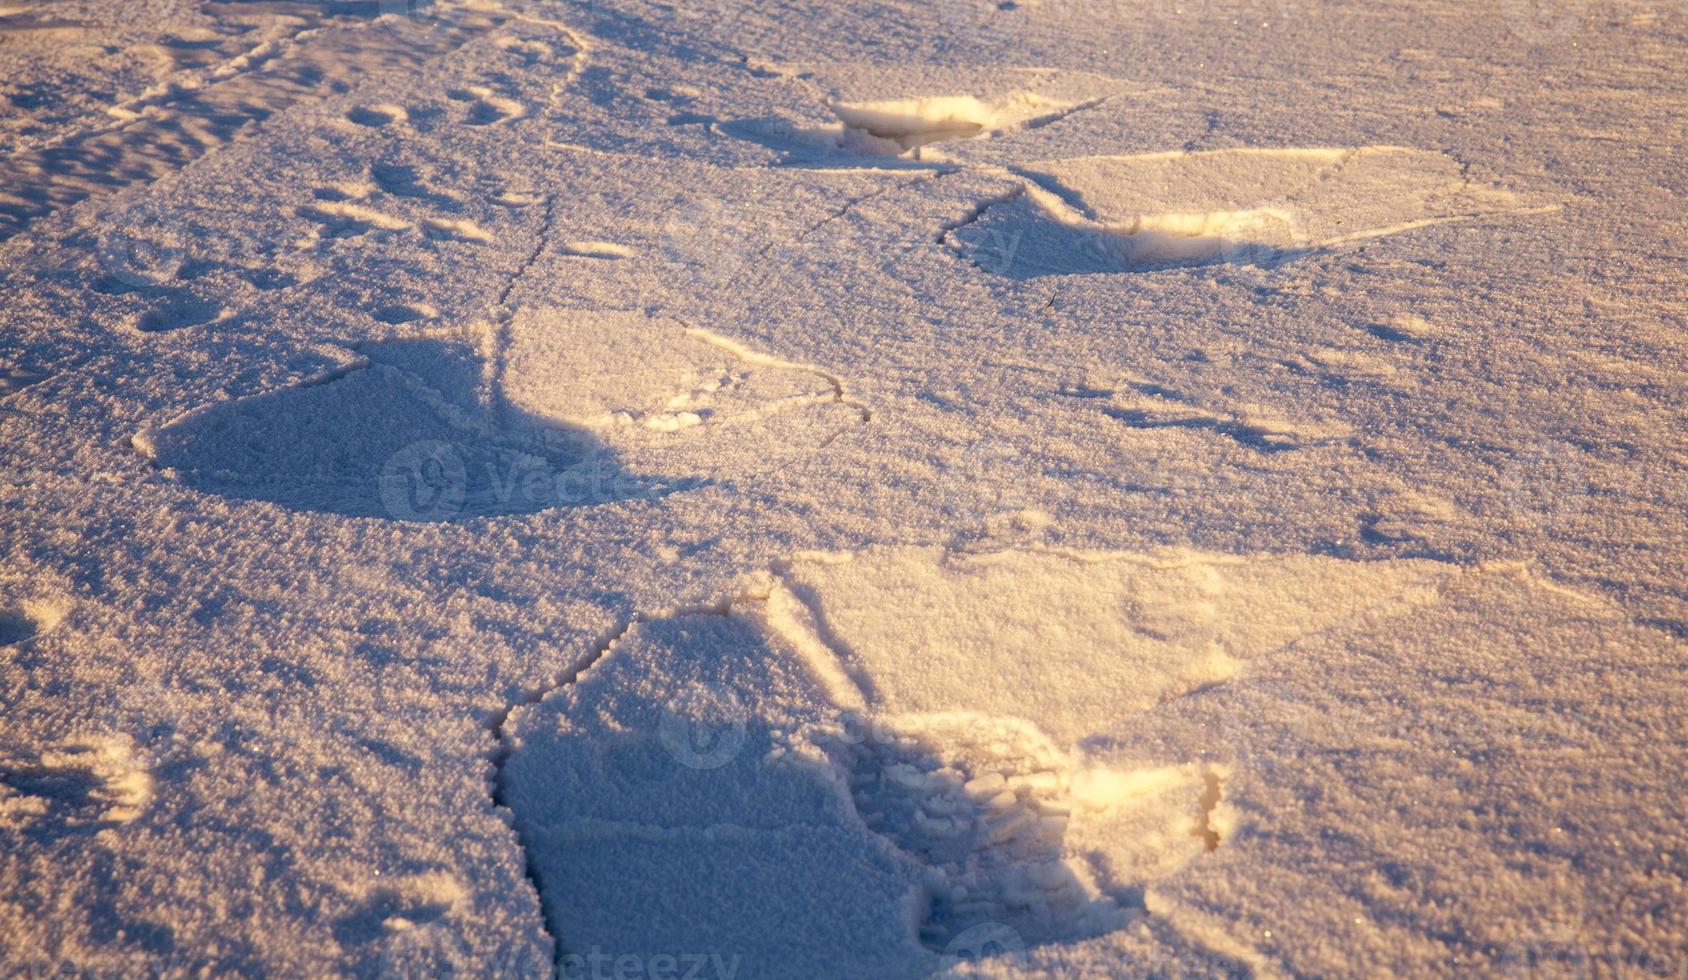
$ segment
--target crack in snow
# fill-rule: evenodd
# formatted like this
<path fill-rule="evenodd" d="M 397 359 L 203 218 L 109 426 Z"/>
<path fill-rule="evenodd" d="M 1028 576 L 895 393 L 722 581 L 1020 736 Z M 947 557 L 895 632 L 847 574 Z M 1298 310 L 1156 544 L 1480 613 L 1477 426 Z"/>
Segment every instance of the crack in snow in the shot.
<path fill-rule="evenodd" d="M 493 808 L 510 828 L 516 845 L 522 854 L 525 874 L 539 908 L 542 929 L 555 952 L 562 932 L 559 924 L 551 920 L 545 900 L 545 894 L 532 853 L 533 843 L 522 838 L 514 823 L 514 812 L 508 804 L 505 780 L 505 767 L 514 750 L 504 730 L 512 714 L 521 707 L 539 704 L 550 695 L 574 684 L 604 658 L 639 624 L 655 619 L 691 615 L 731 615 L 733 598 L 718 603 L 669 609 L 648 616 L 636 613 L 624 619 L 551 681 L 531 689 L 490 716 L 484 724 L 495 745 L 486 758 L 491 767 L 486 790 Z"/>
<path fill-rule="evenodd" d="M 991 208 L 1009 203 L 1026 195 L 1028 188 L 1023 179 L 1017 179 L 1006 192 L 986 197 L 980 200 L 960 218 L 942 223 L 935 237 L 935 241 L 940 245 L 945 244 L 951 234 L 974 224 L 981 220 Z"/>
<path fill-rule="evenodd" d="M 501 290 L 494 304 L 495 316 L 507 324 L 514 314 L 508 308 L 508 302 L 515 288 L 531 269 L 545 251 L 549 248 L 554 234 L 556 193 L 547 193 L 544 202 L 544 214 L 541 224 L 539 239 L 513 272 Z"/>
<path fill-rule="evenodd" d="M 1042 128 L 1064 120 L 1072 116 L 1092 109 L 1099 108 L 1110 100 L 1110 96 L 1103 96 L 1084 101 L 1042 116 L 1027 120 L 1020 124 L 1020 128 L 1031 129 Z"/>

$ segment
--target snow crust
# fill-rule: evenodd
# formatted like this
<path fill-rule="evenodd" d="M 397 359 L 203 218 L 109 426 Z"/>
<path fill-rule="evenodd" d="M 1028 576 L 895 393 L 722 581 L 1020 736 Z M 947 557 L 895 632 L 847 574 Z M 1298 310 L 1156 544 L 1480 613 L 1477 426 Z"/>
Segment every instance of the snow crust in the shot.
<path fill-rule="evenodd" d="M 0 3 L 0 912 L 0 975 L 662 977 L 1680 975 L 1688 968 L 1688 862 L 1681 821 L 1688 766 L 1688 418 L 1680 108 L 1688 18 L 1671 4 L 813 3 L 476 0 L 467 3 L 62 0 Z"/>

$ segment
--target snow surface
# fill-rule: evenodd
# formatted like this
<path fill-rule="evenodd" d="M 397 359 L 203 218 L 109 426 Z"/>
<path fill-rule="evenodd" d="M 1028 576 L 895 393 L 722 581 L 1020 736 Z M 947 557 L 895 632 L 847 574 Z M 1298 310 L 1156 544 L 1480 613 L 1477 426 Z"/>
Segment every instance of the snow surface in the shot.
<path fill-rule="evenodd" d="M 0 975 L 747 976 L 1688 975 L 1688 422 L 1684 6 L 1675 0 L 915 2 L 555 0 L 4 0 L 0 24 Z"/>

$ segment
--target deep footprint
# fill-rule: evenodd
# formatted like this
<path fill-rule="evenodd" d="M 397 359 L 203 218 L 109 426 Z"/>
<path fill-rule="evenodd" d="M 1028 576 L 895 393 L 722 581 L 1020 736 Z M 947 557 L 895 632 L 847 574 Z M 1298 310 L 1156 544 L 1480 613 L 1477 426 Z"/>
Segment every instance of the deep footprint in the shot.
<path fill-rule="evenodd" d="M 39 600 L 27 600 L 20 603 L 0 604 L 0 647 L 16 646 L 37 636 L 49 632 L 58 626 L 65 613 L 64 607 L 57 603 Z"/>
<path fill-rule="evenodd" d="M 355 107 L 347 113 L 347 119 L 355 124 L 371 128 L 381 128 L 397 122 L 407 122 L 409 117 L 407 110 L 400 106 L 392 104 L 380 104 L 366 107 Z"/>
<path fill-rule="evenodd" d="M 1319 558 L 1241 559 L 1194 553 L 1079 556 L 1026 551 L 961 558 L 933 549 L 889 548 L 856 555 L 807 555 L 717 606 L 636 621 L 599 648 L 569 657 L 557 688 L 513 709 L 500 729 L 507 751 L 497 778 L 498 800 L 511 808 L 552 926 L 570 951 L 629 953 L 665 948 L 743 948 L 746 973 L 774 973 L 798 956 L 819 976 L 846 966 L 859 975 L 920 975 L 963 953 L 1070 944 L 1119 929 L 1146 914 L 1145 890 L 1226 844 L 1225 763 L 1192 760 L 1145 766 L 1139 753 L 1109 755 L 1107 733 L 1177 700 L 1228 682 L 1247 662 L 1354 616 L 1410 609 L 1420 589 L 1457 573 L 1432 562 L 1353 563 Z"/>
<path fill-rule="evenodd" d="M 1006 927 L 1022 942 L 1033 945 L 1085 937 L 1118 928 L 1139 910 L 1096 895 L 1065 861 L 1064 843 L 1073 805 L 1071 760 L 1034 726 L 1022 721 L 953 713 L 889 722 L 855 718 L 819 741 L 847 782 L 854 804 L 866 827 L 890 841 L 926 868 L 927 904 L 919 935 L 926 947 L 942 952 L 964 934 L 981 927 Z M 849 731 L 871 732 L 866 740 L 843 737 Z"/>
<path fill-rule="evenodd" d="M 216 301 L 184 293 L 167 294 L 163 303 L 141 315 L 134 325 L 139 332 L 152 333 L 167 332 L 212 323 L 223 315 L 223 307 Z"/>
<path fill-rule="evenodd" d="M 152 779 L 127 736 L 112 736 L 72 741 L 38 753 L 8 751 L 0 745 L 0 831 L 13 830 L 30 837 L 50 839 L 75 834 L 86 834 L 127 823 L 138 817 L 152 797 Z"/>

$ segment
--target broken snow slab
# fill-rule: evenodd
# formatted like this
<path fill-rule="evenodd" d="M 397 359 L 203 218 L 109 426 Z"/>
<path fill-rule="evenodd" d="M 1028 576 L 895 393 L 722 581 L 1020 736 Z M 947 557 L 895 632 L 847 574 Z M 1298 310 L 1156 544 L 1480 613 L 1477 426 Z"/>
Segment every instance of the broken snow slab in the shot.
<path fill-rule="evenodd" d="M 1186 552 L 1148 555 L 1016 552 L 960 557 L 934 549 L 886 548 L 865 553 L 802 556 L 716 607 L 665 612 L 630 623 L 576 679 L 508 718 L 500 788 L 529 852 L 559 954 L 735 951 L 746 976 L 785 976 L 808 971 L 883 976 L 921 975 L 978 953 L 1149 942 L 1144 890 L 1221 848 L 1232 819 L 1223 801 L 1228 760 L 1089 750 L 1087 740 L 1236 677 L 1249 662 L 1348 622 L 1385 622 L 1432 600 L 1457 569 L 1424 560 L 1360 564 L 1327 558 L 1244 559 Z"/>
<path fill-rule="evenodd" d="M 948 235 L 951 246 L 988 270 L 1015 277 L 1060 274 L 1143 271 L 1211 263 L 1270 264 L 1315 250 L 1352 244 L 1428 226 L 1533 210 L 1516 192 L 1472 178 L 1457 160 L 1443 153 L 1390 146 L 1350 148 L 1237 149 L 1087 157 L 1037 162 L 1015 169 L 1028 180 L 1024 194 L 988 207 L 977 221 Z M 986 244 L 1014 241 L 1012 260 L 1003 262 L 1002 249 Z"/>
<path fill-rule="evenodd" d="M 764 69 L 773 76 L 798 80 L 825 100 L 814 108 L 837 119 L 835 124 L 814 126 L 808 118 L 745 120 L 728 127 L 731 133 L 795 152 L 789 163 L 813 162 L 800 150 L 832 149 L 860 157 L 904 157 L 911 161 L 943 161 L 945 157 L 933 144 L 1000 137 L 1020 131 L 1041 129 L 1103 104 L 1114 96 L 1134 88 L 1119 80 L 1090 73 L 1038 68 L 913 70 L 881 66 L 780 64 Z M 873 166 L 871 162 L 857 160 L 857 166 Z"/>

